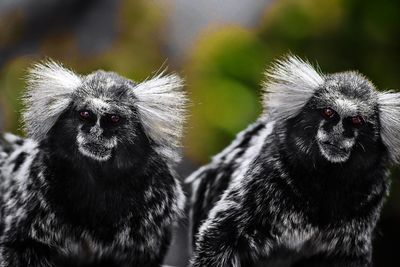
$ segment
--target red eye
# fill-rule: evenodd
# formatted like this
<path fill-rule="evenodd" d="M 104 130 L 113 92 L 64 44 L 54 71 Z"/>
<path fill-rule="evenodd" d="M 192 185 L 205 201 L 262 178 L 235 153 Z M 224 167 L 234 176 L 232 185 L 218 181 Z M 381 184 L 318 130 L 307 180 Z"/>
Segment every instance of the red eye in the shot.
<path fill-rule="evenodd" d="M 80 118 L 84 120 L 88 119 L 91 115 L 91 113 L 89 111 L 85 110 L 81 111 L 79 113 Z"/>
<path fill-rule="evenodd" d="M 353 126 L 358 127 L 362 126 L 364 123 L 364 122 L 363 118 L 359 115 L 356 116 L 352 117 L 351 116 L 351 121 L 353 125 Z"/>
<path fill-rule="evenodd" d="M 334 117 L 335 113 L 335 111 L 329 107 L 325 108 L 322 111 L 322 113 L 325 118 L 326 119 L 330 119 Z"/>
<path fill-rule="evenodd" d="M 120 116 L 116 115 L 111 115 L 110 117 L 110 121 L 115 124 L 119 123 L 120 121 Z"/>

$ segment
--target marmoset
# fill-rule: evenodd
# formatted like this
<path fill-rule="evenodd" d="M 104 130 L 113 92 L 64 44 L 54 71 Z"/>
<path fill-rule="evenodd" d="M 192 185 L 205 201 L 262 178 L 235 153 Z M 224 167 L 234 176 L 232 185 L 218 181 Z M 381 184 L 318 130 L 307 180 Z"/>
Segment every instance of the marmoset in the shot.
<path fill-rule="evenodd" d="M 29 72 L 27 91 L 23 98 L 26 106 L 23 116 L 28 138 L 23 138 L 10 134 L 4 134 L 0 142 L 0 188 L 1 222 L 0 266 L 10 267 L 45 266 L 160 266 L 171 239 L 171 228 L 182 212 L 185 198 L 179 180 L 173 169 L 179 158 L 179 149 L 187 99 L 183 86 L 183 80 L 174 74 L 166 75 L 161 73 L 140 83 L 133 82 L 114 73 L 99 70 L 87 75 L 79 75 L 55 62 L 50 60 L 35 65 Z"/>
<path fill-rule="evenodd" d="M 391 92 L 378 92 L 373 84 L 363 75 L 355 71 L 350 71 L 331 74 L 323 74 L 309 63 L 295 56 L 289 56 L 275 62 L 266 73 L 267 79 L 263 86 L 263 101 L 264 111 L 257 121 L 241 132 L 229 146 L 213 158 L 211 162 L 192 174 L 187 181 L 192 184 L 192 198 L 191 219 L 194 248 L 192 263 L 194 267 L 251 266 L 371 266 L 372 237 L 384 200 L 388 194 L 390 182 L 388 176 L 390 166 L 399 162 L 400 157 L 400 94 Z"/>

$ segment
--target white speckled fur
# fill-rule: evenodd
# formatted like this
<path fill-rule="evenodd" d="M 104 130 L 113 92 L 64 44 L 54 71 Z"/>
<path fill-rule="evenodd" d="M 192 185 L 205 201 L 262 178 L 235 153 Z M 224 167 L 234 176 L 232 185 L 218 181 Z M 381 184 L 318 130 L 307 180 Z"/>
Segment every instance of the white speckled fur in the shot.
<path fill-rule="evenodd" d="M 277 62 L 267 73 L 267 80 L 264 85 L 264 112 L 257 122 L 238 134 L 235 140 L 209 163 L 195 171 L 186 181 L 192 184 L 192 208 L 191 212 L 193 237 L 195 237 L 192 267 L 240 265 L 241 261 L 250 264 L 265 260 L 269 262 L 257 266 L 291 266 L 299 260 L 304 260 L 317 255 L 322 256 L 321 265 L 332 262 L 348 266 L 370 266 L 372 252 L 372 235 L 390 184 L 387 179 L 388 173 L 384 171 L 389 165 L 386 152 L 379 138 L 377 108 L 387 113 L 380 118 L 381 123 L 390 128 L 381 132 L 383 138 L 392 139 L 383 144 L 389 147 L 389 153 L 398 156 L 400 152 L 397 148 L 399 138 L 392 136 L 398 129 L 398 103 L 379 95 L 372 83 L 358 72 L 346 72 L 334 74 L 321 74 L 308 63 L 294 56 Z M 353 204 L 364 211 L 361 218 L 343 218 L 348 200 L 353 201 L 352 190 L 361 197 Z M 380 156 L 368 158 L 378 165 L 360 166 L 368 150 Z M 363 128 L 352 121 L 351 117 L 360 115 L 369 126 Z M 371 182 L 372 190 L 355 188 L 352 179 L 359 179 L 357 185 Z M 322 111 L 327 107 L 333 108 L 335 117 L 327 118 Z M 278 261 L 286 249 L 291 255 L 284 261 Z M 330 192 L 326 187 L 335 184 L 335 191 Z M 361 141 L 367 139 L 369 147 L 364 147 Z M 356 177 L 362 167 L 363 175 Z M 351 174 L 353 168 L 358 170 Z"/>

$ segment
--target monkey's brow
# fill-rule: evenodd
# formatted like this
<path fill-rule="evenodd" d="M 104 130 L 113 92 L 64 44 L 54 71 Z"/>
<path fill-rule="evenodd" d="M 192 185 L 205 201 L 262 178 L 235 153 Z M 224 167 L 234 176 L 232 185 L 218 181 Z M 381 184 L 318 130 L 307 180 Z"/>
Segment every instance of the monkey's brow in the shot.
<path fill-rule="evenodd" d="M 126 107 L 122 104 L 115 103 L 111 103 L 107 109 L 105 109 L 103 113 L 110 114 L 122 114 L 126 115 L 130 113 L 131 113 L 131 109 L 128 107 Z M 83 103 L 76 104 L 75 109 L 78 111 L 85 109 L 92 110 L 96 110 L 96 108 L 94 108 L 94 106 L 89 103 L 81 102 Z"/>

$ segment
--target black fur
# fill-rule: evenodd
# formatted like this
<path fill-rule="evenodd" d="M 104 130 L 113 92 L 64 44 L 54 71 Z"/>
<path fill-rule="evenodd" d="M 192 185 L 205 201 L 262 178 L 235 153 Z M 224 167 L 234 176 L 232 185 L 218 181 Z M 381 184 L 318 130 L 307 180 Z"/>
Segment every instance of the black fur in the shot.
<path fill-rule="evenodd" d="M 71 99 L 70 104 L 59 115 L 55 123 L 39 141 L 7 135 L 1 140 L 1 214 L 0 218 L 1 226 L 0 266 L 8 267 L 101 266 L 161 266 L 171 239 L 171 229 L 175 220 L 181 215 L 183 196 L 178 179 L 172 169 L 170 160 L 165 157 L 156 149 L 164 144 L 159 144 L 149 136 L 144 127 L 139 110 L 129 99 L 133 97 L 132 93 L 134 84 L 112 73 L 98 72 L 91 76 Z M 83 118 L 81 114 L 82 110 L 88 110 L 92 117 L 88 119 Z M 111 114 L 119 115 L 120 120 L 114 124 L 110 119 Z M 86 154 L 79 148 L 82 143 L 85 147 Z M 112 83 L 110 89 L 105 86 Z"/>

